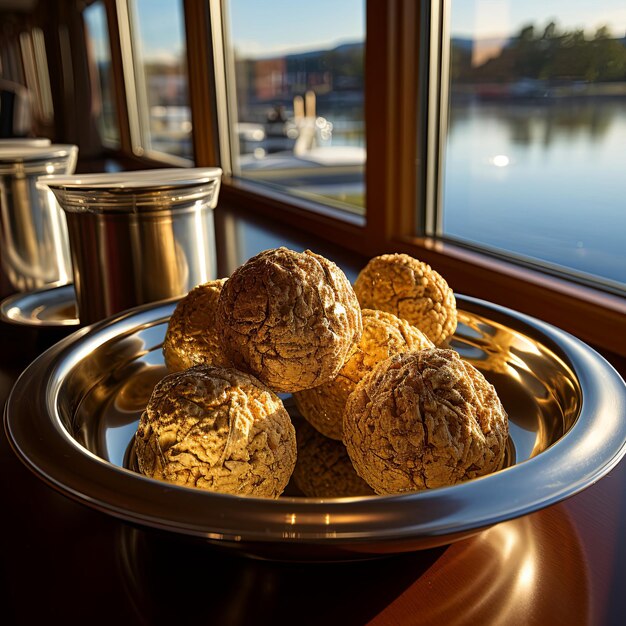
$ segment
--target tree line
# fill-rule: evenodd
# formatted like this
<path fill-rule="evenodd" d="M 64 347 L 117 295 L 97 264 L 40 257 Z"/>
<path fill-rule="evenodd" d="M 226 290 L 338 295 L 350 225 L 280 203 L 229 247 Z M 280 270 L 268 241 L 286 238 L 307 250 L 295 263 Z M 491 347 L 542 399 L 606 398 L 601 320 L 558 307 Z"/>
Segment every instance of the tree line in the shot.
<path fill-rule="evenodd" d="M 517 35 L 511 38 L 498 55 L 477 66 L 472 66 L 472 50 L 452 40 L 451 61 L 452 80 L 460 83 L 487 82 L 511 82 L 522 78 L 539 80 L 571 82 L 576 81 L 601 82 L 626 81 L 626 38 L 618 39 L 612 36 L 607 26 L 602 26 L 590 37 L 581 29 L 561 30 L 553 20 L 542 30 L 531 24 L 524 26 Z"/>

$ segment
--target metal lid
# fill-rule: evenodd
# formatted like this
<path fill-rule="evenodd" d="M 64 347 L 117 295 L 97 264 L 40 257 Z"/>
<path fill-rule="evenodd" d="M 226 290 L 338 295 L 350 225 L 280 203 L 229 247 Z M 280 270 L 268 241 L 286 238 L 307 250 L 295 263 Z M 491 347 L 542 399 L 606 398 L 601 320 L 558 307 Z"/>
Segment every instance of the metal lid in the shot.
<path fill-rule="evenodd" d="M 114 172 L 80 175 L 58 175 L 40 176 L 37 180 L 37 187 L 51 189 L 63 210 L 67 212 L 99 214 L 108 213 L 126 213 L 130 214 L 159 212 L 174 209 L 180 212 L 186 210 L 197 211 L 199 200 L 205 209 L 214 209 L 217 203 L 222 171 L 221 168 L 169 168 L 150 170 Z"/>
<path fill-rule="evenodd" d="M 0 143 L 0 173 L 11 175 L 39 175 L 48 173 L 73 171 L 77 160 L 78 150 L 77 145 L 65 144 L 35 145 L 27 143 L 23 144 L 8 143 L 4 145 Z"/>
<path fill-rule="evenodd" d="M 138 191 L 157 188 L 176 187 L 206 183 L 221 178 L 222 169 L 215 167 L 204 167 L 202 168 L 166 168 L 150 170 L 127 171 L 72 175 L 55 175 L 43 176 L 38 179 L 38 183 L 54 189 L 65 189 L 86 190 L 93 189 Z"/>
<path fill-rule="evenodd" d="M 25 147 L 27 146 L 40 147 L 51 146 L 51 141 L 47 138 L 5 138 L 0 140 L 0 148 L 9 147 Z"/>
<path fill-rule="evenodd" d="M 6 144 L 0 143 L 0 163 L 9 163 L 33 161 L 37 161 L 68 156 L 77 151 L 77 146 L 69 144 L 57 144 L 39 145 L 26 142 L 24 144 L 20 143 L 7 142 Z"/>

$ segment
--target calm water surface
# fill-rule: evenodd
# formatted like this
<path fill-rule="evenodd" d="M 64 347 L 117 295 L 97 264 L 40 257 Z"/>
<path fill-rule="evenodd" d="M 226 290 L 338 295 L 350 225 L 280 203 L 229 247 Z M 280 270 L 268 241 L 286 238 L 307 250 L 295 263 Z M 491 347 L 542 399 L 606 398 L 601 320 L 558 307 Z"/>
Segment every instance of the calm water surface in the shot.
<path fill-rule="evenodd" d="M 444 234 L 576 269 L 582 272 L 626 284 L 626 100 L 576 102 L 560 103 L 552 101 L 524 104 L 506 102 L 458 104 L 453 102 L 446 151 L 444 182 Z"/>

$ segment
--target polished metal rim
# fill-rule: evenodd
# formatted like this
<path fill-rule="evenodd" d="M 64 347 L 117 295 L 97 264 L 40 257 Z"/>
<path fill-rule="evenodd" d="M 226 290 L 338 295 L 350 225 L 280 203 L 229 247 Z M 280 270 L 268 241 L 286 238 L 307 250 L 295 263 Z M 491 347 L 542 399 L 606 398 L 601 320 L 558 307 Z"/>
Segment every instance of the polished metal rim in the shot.
<path fill-rule="evenodd" d="M 533 458 L 493 474 L 455 486 L 396 496 L 376 496 L 340 499 L 284 498 L 273 500 L 217 494 L 156 481 L 111 464 L 81 446 L 67 431 L 57 409 L 60 390 L 68 371 L 80 364 L 81 358 L 108 341 L 167 320 L 176 303 L 143 306 L 78 331 L 44 353 L 26 369 L 17 382 L 5 407 L 5 427 L 12 446 L 23 462 L 43 480 L 70 497 L 126 521 L 183 534 L 238 544 L 244 542 L 322 544 L 334 545 L 404 543 L 418 549 L 420 542 L 443 543 L 446 538 L 457 537 L 550 506 L 588 487 L 610 471 L 626 453 L 626 385 L 611 365 L 589 346 L 565 332 L 530 317 L 473 298 L 457 296 L 458 307 L 509 327 L 514 327 L 541 341 L 563 360 L 576 376 L 582 399 L 580 414 L 570 429 L 550 447 Z"/>
<path fill-rule="evenodd" d="M 78 318 L 75 292 L 73 284 L 64 284 L 11 295 L 0 302 L 0 319 L 11 324 L 36 327 L 57 327 L 76 326 L 80 323 Z"/>

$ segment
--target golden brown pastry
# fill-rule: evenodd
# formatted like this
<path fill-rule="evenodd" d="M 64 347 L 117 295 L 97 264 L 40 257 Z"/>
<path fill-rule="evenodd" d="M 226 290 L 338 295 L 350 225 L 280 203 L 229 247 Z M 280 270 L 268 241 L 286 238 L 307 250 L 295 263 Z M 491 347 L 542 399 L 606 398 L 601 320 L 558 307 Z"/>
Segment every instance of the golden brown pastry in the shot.
<path fill-rule="evenodd" d="M 454 332 L 457 324 L 456 301 L 452 290 L 443 277 L 426 264 L 406 254 L 388 254 L 372 258 L 355 280 L 354 288 L 361 307 L 387 311 L 407 321 L 418 328 L 436 345 L 442 345 Z"/>
<path fill-rule="evenodd" d="M 363 332 L 357 348 L 345 363 L 336 377 L 329 382 L 311 389 L 295 393 L 293 397 L 300 412 L 318 431 L 327 437 L 341 440 L 343 435 L 343 418 L 348 397 L 355 388 L 357 383 L 378 363 L 397 353 L 434 347 L 432 343 L 421 331 L 390 313 L 368 309 L 362 310 Z"/>
<path fill-rule="evenodd" d="M 282 248 L 265 251 L 252 258 L 236 270 L 225 284 L 220 295 L 216 318 L 218 331 L 225 353 L 237 368 L 251 373 L 276 391 L 295 392 L 322 384 L 335 377 L 358 342 L 362 332 L 361 311 L 352 287 L 343 272 L 333 263 L 323 257 L 308 251 L 301 253 Z"/>
<path fill-rule="evenodd" d="M 373 491 L 362 478 L 357 475 L 343 443 L 323 436 L 307 422 L 303 420 L 298 420 L 296 429 L 298 456 L 292 478 L 294 483 L 305 496 L 324 498 L 347 497 L 367 495 L 374 495 Z"/>
<path fill-rule="evenodd" d="M 344 421 L 344 442 L 357 473 L 379 494 L 390 494 L 451 485 L 495 471 L 503 465 L 508 435 L 508 418 L 494 388 L 481 373 L 452 350 L 428 349 L 393 356 L 377 365 L 358 385 L 348 401 Z"/>
<path fill-rule="evenodd" d="M 296 459 L 296 445 L 295 430 L 281 400 L 270 390 L 252 376 L 233 369 L 197 366 L 167 376 L 156 385 L 146 409 L 141 417 L 135 441 L 139 470 L 145 475 L 177 484 L 232 494 L 276 498 L 282 493 L 292 474 Z"/>
<path fill-rule="evenodd" d="M 165 363 L 170 372 L 179 371 L 198 365 L 230 366 L 230 363 L 224 354 L 220 344 L 215 323 L 215 316 L 219 296 L 226 279 L 218 279 L 197 286 L 179 301 L 169 321 L 163 345 L 163 351 Z"/>

